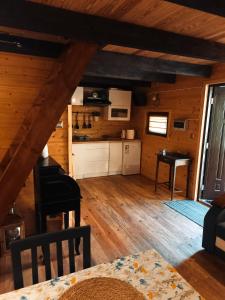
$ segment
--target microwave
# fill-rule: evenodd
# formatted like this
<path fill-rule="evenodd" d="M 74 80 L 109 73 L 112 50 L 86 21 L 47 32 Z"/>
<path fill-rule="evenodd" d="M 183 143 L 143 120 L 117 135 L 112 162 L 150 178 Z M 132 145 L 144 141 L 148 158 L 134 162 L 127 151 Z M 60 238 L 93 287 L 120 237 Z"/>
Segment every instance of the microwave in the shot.
<path fill-rule="evenodd" d="M 109 107 L 108 105 L 108 120 L 126 121 L 129 121 L 130 119 L 130 107 L 126 106 L 114 106 L 110 105 Z"/>

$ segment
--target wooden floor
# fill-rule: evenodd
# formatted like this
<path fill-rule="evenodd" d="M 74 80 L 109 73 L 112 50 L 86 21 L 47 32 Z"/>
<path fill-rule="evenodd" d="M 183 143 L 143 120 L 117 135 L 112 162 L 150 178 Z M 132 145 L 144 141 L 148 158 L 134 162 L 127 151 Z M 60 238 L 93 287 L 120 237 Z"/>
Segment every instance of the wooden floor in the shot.
<path fill-rule="evenodd" d="M 82 203 L 82 224 L 90 224 L 92 228 L 92 265 L 110 261 L 120 256 L 129 254 L 152 248 L 156 249 L 165 259 L 175 266 L 181 275 L 207 300 L 219 300 L 225 299 L 225 262 L 204 252 L 201 246 L 202 232 L 202 228 L 163 204 L 163 200 L 169 200 L 169 192 L 164 188 L 159 189 L 156 195 L 154 192 L 154 185 L 147 179 L 138 175 L 136 176 L 112 176 L 79 180 L 83 198 Z M 10 272 L 10 262 L 5 258 L 0 260 L 0 293 L 8 291 L 13 288 Z M 26 274 L 29 274 L 28 269 Z"/>

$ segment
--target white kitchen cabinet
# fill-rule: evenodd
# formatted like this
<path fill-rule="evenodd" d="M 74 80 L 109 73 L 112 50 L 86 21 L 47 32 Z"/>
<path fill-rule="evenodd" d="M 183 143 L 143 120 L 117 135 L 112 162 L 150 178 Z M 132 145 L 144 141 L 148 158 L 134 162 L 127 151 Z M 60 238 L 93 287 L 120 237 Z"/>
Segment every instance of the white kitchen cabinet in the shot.
<path fill-rule="evenodd" d="M 112 175 L 121 174 L 122 172 L 122 153 L 123 155 L 122 148 L 123 150 L 122 141 L 120 142 L 110 142 L 109 145 L 109 170 L 108 175 Z"/>
<path fill-rule="evenodd" d="M 127 91 L 116 89 L 110 89 L 109 92 L 109 100 L 112 104 L 108 106 L 107 111 L 107 119 L 113 121 L 113 120 L 118 121 L 128 121 L 130 120 L 131 106 L 131 98 L 132 94 L 131 91 Z"/>
<path fill-rule="evenodd" d="M 118 89 L 109 89 L 109 101 L 110 101 L 112 106 L 130 106 L 131 104 L 131 91 L 127 91 Z"/>
<path fill-rule="evenodd" d="M 102 176 L 108 176 L 109 160 L 109 142 L 104 142 L 92 143 L 86 142 L 88 143 L 74 144 L 72 145 L 73 165 L 73 173 L 75 178 L 77 179 L 93 177 Z"/>
<path fill-rule="evenodd" d="M 78 86 L 74 92 L 74 93 L 71 98 L 71 104 L 74 105 L 83 105 L 84 92 L 84 88 L 80 86 Z"/>
<path fill-rule="evenodd" d="M 72 146 L 73 168 L 73 175 L 75 179 L 79 179 L 93 177 L 112 175 L 121 174 L 125 175 L 138 174 L 140 171 L 141 143 L 139 140 L 135 140 L 131 141 L 121 141 L 99 142 L 94 142 L 74 143 Z"/>

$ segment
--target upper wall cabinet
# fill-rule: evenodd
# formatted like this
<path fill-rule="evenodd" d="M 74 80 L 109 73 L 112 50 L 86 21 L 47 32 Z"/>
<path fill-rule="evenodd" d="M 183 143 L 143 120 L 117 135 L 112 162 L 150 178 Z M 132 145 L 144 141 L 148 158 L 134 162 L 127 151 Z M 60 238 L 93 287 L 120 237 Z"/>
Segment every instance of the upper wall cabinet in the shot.
<path fill-rule="evenodd" d="M 72 94 L 71 103 L 73 105 L 83 105 L 84 93 L 84 88 L 79 86 L 78 86 L 75 91 L 73 95 Z"/>
<path fill-rule="evenodd" d="M 131 99 L 132 93 L 131 91 L 127 91 L 116 89 L 110 89 L 109 92 L 109 100 L 111 103 L 107 110 L 107 119 L 109 120 L 122 121 L 129 121 L 130 119 L 131 105 Z"/>

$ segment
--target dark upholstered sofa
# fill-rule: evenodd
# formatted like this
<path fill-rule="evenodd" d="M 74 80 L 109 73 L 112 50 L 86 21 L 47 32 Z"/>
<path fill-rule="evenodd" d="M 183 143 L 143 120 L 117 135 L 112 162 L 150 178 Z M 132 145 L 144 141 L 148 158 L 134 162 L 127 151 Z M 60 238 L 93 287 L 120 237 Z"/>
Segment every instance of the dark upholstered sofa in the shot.
<path fill-rule="evenodd" d="M 202 245 L 205 250 L 211 253 L 214 253 L 219 255 L 225 258 L 225 208 L 222 208 L 214 204 L 209 210 L 206 215 L 204 220 L 203 233 L 203 238 Z"/>

